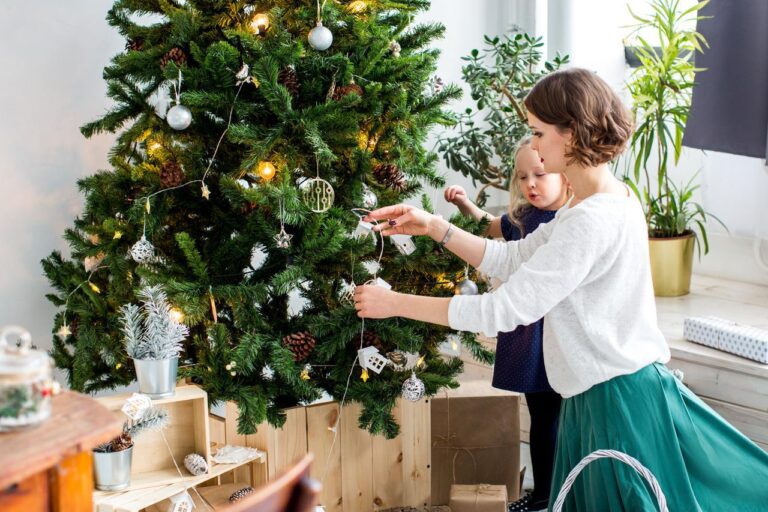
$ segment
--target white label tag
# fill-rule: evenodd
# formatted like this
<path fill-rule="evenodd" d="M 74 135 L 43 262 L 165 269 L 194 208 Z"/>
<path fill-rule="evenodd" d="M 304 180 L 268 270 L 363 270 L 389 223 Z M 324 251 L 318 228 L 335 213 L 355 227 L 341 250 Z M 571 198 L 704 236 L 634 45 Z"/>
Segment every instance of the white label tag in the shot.
<path fill-rule="evenodd" d="M 380 286 L 386 288 L 387 290 L 391 290 L 391 285 L 379 277 L 377 277 L 372 284 L 375 286 Z"/>
<path fill-rule="evenodd" d="M 391 241 L 395 244 L 398 250 L 404 255 L 410 255 L 417 249 L 410 235 L 395 234 L 390 236 Z"/>
<path fill-rule="evenodd" d="M 121 409 L 129 418 L 135 421 L 139 419 L 143 415 L 144 411 L 151 407 L 151 399 L 146 395 L 135 393 L 127 399 Z"/>

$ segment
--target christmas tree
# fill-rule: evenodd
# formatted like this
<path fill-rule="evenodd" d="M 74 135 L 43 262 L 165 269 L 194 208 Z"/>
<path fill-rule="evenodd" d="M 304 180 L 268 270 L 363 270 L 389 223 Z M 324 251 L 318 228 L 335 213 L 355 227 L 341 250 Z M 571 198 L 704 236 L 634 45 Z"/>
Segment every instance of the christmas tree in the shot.
<path fill-rule="evenodd" d="M 102 132 L 118 133 L 108 169 L 78 181 L 85 198 L 84 211 L 64 235 L 71 248 L 71 261 L 54 251 L 42 264 L 55 292 L 47 296 L 57 307 L 52 354 L 57 366 L 66 370 L 71 388 L 89 393 L 131 383 L 135 375 L 124 346 L 119 312 L 122 305 L 135 302 L 142 286 L 160 285 L 190 331 L 181 360 L 181 374 L 204 387 L 212 401 L 234 400 L 240 406 L 239 430 L 247 434 L 264 420 L 279 426 L 284 421 L 283 408 L 311 401 L 326 393 L 362 403 L 360 426 L 392 438 L 399 430 L 390 411 L 413 370 L 430 394 L 455 383 L 462 361 L 442 357 L 437 350 L 450 330 L 403 319 L 361 322 L 349 300 L 352 286 L 379 277 L 401 292 L 446 296 L 453 294 L 453 284 L 469 276 L 462 262 L 425 237 L 413 240 L 415 251 L 368 234 L 358 211 L 419 197 L 422 185 L 441 187 L 445 182 L 435 171 L 436 155 L 422 148 L 431 128 L 455 121 L 445 104 L 461 95 L 457 86 L 434 87 L 434 72 L 439 52 L 428 46 L 445 31 L 441 24 L 413 24 L 414 15 L 430 6 L 427 0 L 296 1 L 118 0 L 106 19 L 127 38 L 126 47 L 103 72 L 115 107 L 81 129 L 86 137 Z M 378 374 L 359 367 L 358 350 L 372 345 L 391 361 Z M 470 335 L 461 335 L 464 344 L 476 358 L 489 363 L 493 356 Z M 456 217 L 458 225 L 477 232 L 482 228 Z M 424 208 L 432 208 L 425 195 L 420 196 Z M 170 95 L 171 108 L 160 99 Z"/>

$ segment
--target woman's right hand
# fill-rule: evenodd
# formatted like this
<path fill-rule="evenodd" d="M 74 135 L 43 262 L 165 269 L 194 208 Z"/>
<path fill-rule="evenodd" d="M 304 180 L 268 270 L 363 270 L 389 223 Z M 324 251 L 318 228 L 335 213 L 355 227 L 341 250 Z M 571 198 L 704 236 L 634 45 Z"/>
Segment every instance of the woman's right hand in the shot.
<path fill-rule="evenodd" d="M 404 204 L 399 204 L 378 209 L 371 212 L 362 219 L 367 222 L 375 221 L 382 221 L 374 227 L 374 231 L 381 231 L 383 235 L 387 236 L 396 234 L 417 235 L 430 235 L 430 229 L 439 217 L 413 206 Z"/>
<path fill-rule="evenodd" d="M 458 185 L 453 185 L 444 190 L 444 197 L 446 201 L 455 205 L 458 206 L 466 205 L 469 201 L 469 199 L 464 188 Z"/>

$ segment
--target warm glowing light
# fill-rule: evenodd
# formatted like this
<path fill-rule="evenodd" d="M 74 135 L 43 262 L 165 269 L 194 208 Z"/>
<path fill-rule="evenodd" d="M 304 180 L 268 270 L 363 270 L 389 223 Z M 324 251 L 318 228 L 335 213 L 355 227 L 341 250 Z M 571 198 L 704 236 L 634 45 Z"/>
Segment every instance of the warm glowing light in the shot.
<path fill-rule="evenodd" d="M 266 32 L 269 27 L 269 18 L 266 14 L 262 13 L 258 13 L 251 19 L 250 26 L 252 31 L 257 34 L 262 35 Z"/>
<path fill-rule="evenodd" d="M 276 169 L 272 163 L 267 161 L 263 161 L 258 164 L 257 172 L 259 176 L 266 181 L 273 179 L 276 173 Z"/>

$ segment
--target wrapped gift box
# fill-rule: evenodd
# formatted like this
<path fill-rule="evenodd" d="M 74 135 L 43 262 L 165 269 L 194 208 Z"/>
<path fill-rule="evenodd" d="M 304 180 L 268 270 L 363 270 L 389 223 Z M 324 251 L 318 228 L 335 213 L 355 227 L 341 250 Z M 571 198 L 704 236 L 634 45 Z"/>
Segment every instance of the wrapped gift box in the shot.
<path fill-rule="evenodd" d="M 451 485 L 449 503 L 450 512 L 507 512 L 507 489 L 505 485 L 491 485 L 487 484 L 465 485 L 457 485 Z"/>
<path fill-rule="evenodd" d="M 693 317 L 684 319 L 684 336 L 687 340 L 757 361 L 768 365 L 768 331 L 754 327 L 740 324 L 716 317 Z"/>

